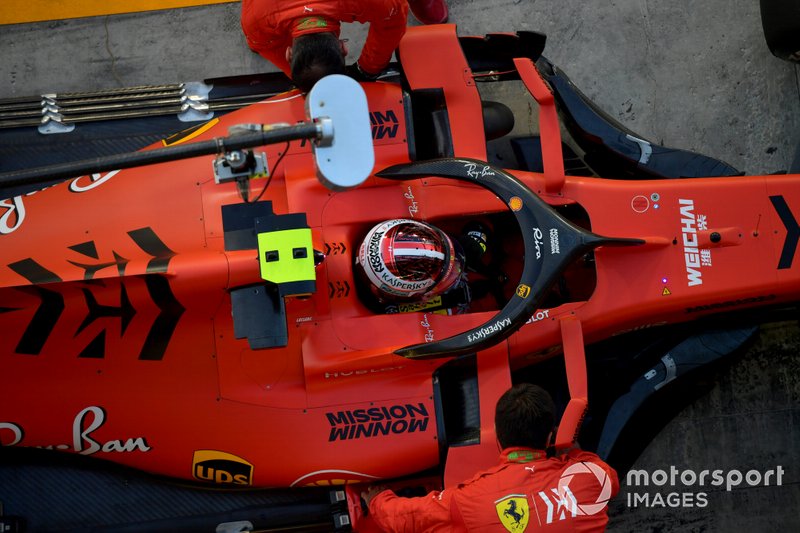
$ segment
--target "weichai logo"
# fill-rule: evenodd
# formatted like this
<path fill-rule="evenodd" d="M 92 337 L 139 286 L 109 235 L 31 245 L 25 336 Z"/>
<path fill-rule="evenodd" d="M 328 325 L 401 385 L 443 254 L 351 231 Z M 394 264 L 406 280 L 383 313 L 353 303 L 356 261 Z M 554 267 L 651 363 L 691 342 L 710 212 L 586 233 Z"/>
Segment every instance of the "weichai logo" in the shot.
<path fill-rule="evenodd" d="M 423 403 L 398 405 L 377 407 L 325 413 L 331 427 L 329 442 L 340 440 L 347 440 L 405 433 L 423 432 L 427 430 L 429 415 L 427 409 Z"/>
<path fill-rule="evenodd" d="M 681 228 L 684 251 L 684 255 L 688 286 L 701 285 L 703 282 L 700 268 L 701 264 L 701 256 L 698 247 L 696 220 L 694 213 L 694 202 L 690 199 L 679 199 L 679 203 L 681 218 Z"/>
<path fill-rule="evenodd" d="M 198 480 L 220 484 L 252 485 L 253 465 L 238 456 L 224 452 L 212 450 L 195 450 L 193 458 L 193 477 Z"/>
<path fill-rule="evenodd" d="M 391 110 L 386 110 L 385 112 L 375 111 L 369 113 L 372 135 L 373 140 L 379 140 L 385 137 L 392 138 L 396 137 L 399 125 L 399 122 L 395 113 Z"/>

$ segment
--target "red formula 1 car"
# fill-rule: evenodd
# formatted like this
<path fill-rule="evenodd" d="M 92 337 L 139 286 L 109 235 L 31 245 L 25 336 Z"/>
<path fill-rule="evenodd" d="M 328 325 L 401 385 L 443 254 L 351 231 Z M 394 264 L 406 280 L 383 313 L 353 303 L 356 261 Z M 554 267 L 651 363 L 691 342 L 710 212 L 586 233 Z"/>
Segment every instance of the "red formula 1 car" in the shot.
<path fill-rule="evenodd" d="M 283 93 L 209 120 L 138 153 L 96 159 L 80 166 L 62 162 L 43 171 L 13 170 L 0 175 L 6 198 L 0 204 L 0 444 L 12 448 L 33 447 L 98 458 L 162 476 L 221 487 L 304 487 L 425 476 L 448 484 L 496 461 L 492 408 L 513 379 L 546 380 L 564 410 L 555 446 L 570 445 L 585 419 L 582 444 L 613 460 L 628 422 L 647 397 L 688 371 L 731 353 L 753 334 L 747 324 L 799 299 L 800 279 L 795 256 L 799 237 L 800 175 L 745 176 L 717 159 L 651 144 L 598 112 L 559 69 L 542 57 L 543 36 L 526 33 L 459 39 L 452 25 L 410 28 L 399 49 L 401 72 L 380 82 L 364 84 L 375 162 L 362 185 L 334 190 L 319 181 L 313 155 L 320 122 L 224 137 L 235 125 L 306 121 L 306 101 L 298 92 Z M 379 308 L 357 267 L 374 254 L 364 237 L 378 223 L 396 219 L 424 221 L 453 236 L 473 222 L 488 228 L 487 251 L 465 274 L 469 295 L 449 306 L 446 297 Z M 483 101 L 477 83 L 521 80 L 540 105 L 540 138 L 506 138 L 514 118 L 504 105 Z M 623 339 L 654 333 L 663 340 L 656 352 L 624 358 Z M 561 112 L 589 170 L 565 155 L 556 111 Z M 600 365 L 613 342 L 615 378 L 604 378 Z M 501 164 L 486 142 L 495 137 L 509 154 Z M 235 144 L 258 135 L 253 151 Z M 198 145 L 223 153 L 196 157 Z M 426 55 L 432 48 L 443 57 L 434 66 Z M 723 313 L 726 328 L 709 330 Z M 277 142 L 267 134 L 292 130 Z"/>

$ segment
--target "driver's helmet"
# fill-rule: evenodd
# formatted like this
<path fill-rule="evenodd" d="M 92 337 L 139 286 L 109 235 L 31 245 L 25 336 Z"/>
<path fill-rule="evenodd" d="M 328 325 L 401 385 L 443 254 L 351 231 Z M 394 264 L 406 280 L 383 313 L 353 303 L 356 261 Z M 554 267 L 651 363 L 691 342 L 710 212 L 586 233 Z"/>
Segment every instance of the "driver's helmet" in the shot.
<path fill-rule="evenodd" d="M 377 224 L 367 234 L 360 247 L 355 267 L 362 271 L 373 294 L 381 300 L 395 301 L 426 300 L 444 293 L 455 286 L 462 277 L 464 256 L 458 251 L 449 236 L 439 229 L 427 223 L 408 219 L 394 219 Z"/>

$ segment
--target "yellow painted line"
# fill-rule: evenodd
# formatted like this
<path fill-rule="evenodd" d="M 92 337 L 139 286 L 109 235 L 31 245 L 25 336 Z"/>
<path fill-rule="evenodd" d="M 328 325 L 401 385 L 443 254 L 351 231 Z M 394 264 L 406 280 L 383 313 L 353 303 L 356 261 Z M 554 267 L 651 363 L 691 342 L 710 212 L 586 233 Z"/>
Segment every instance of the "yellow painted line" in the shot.
<path fill-rule="evenodd" d="M 239 2 L 236 0 L 86 0 L 0 0 L 0 24 L 12 24 L 117 14 L 168 9 L 204 5 Z"/>
<path fill-rule="evenodd" d="M 186 142 L 199 136 L 212 128 L 219 122 L 219 118 L 215 118 L 206 123 L 192 127 L 172 135 L 161 141 L 163 146 L 172 146 Z"/>

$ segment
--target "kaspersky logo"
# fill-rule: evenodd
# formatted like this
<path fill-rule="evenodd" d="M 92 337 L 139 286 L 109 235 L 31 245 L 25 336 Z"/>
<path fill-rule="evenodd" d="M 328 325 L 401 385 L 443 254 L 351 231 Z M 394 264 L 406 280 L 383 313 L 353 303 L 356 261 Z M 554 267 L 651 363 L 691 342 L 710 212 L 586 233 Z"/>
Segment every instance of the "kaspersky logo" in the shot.
<path fill-rule="evenodd" d="M 193 457 L 193 477 L 198 480 L 220 484 L 252 485 L 253 465 L 238 456 L 224 452 L 212 450 L 196 450 Z"/>

